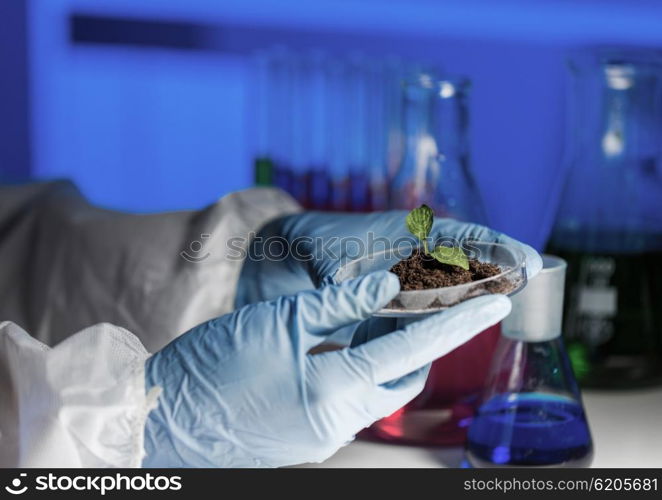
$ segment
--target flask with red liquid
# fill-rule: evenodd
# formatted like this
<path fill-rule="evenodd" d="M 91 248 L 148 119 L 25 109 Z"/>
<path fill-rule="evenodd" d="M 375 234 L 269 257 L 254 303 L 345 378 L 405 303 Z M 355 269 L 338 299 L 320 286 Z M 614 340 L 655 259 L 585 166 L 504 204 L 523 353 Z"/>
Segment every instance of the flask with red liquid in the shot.
<path fill-rule="evenodd" d="M 496 325 L 483 332 L 467 343 L 433 363 L 424 389 L 417 397 L 405 406 L 391 415 L 378 421 L 362 433 L 362 437 L 403 444 L 441 446 L 454 446 L 464 443 L 467 429 L 475 412 L 484 383 L 487 377 L 491 359 L 500 336 L 500 326 Z"/>
<path fill-rule="evenodd" d="M 459 78 L 440 79 L 423 72 L 415 80 L 403 86 L 403 114 L 404 152 L 402 161 L 389 190 L 389 207 L 409 210 L 427 202 L 441 217 L 452 217 L 464 221 L 485 224 L 486 220 L 482 200 L 470 168 L 468 140 L 468 102 L 469 81 Z M 499 324 L 486 330 L 464 345 L 433 363 L 425 388 L 416 398 L 392 415 L 377 422 L 363 433 L 362 437 L 406 444 L 449 446 L 462 444 L 479 399 L 500 333 Z"/>

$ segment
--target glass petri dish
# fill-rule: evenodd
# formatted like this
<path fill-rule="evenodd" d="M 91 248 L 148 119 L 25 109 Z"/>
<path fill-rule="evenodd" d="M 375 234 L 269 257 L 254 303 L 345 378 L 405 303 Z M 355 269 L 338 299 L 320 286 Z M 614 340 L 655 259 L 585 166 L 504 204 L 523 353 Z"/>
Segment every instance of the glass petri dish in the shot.
<path fill-rule="evenodd" d="M 376 313 L 375 316 L 388 317 L 404 317 L 425 315 L 440 311 L 469 299 L 486 294 L 497 293 L 512 295 L 523 288 L 527 283 L 524 252 L 512 245 L 488 242 L 472 241 L 468 246 L 469 256 L 483 262 L 492 263 L 500 268 L 501 272 L 494 276 L 464 284 L 440 288 L 411 291 L 402 291 L 385 307 Z M 350 261 L 341 266 L 333 277 L 338 284 L 378 270 L 388 270 L 395 264 L 411 255 L 413 248 L 404 249 L 392 248 Z"/>

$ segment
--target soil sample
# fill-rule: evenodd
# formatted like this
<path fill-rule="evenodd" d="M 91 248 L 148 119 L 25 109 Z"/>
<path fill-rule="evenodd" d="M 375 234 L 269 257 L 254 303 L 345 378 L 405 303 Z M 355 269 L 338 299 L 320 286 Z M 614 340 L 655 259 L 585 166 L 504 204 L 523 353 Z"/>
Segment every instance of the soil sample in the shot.
<path fill-rule="evenodd" d="M 460 267 L 441 263 L 418 249 L 415 249 L 411 256 L 395 264 L 390 270 L 399 277 L 402 292 L 403 291 L 423 290 L 453 286 L 477 281 L 494 276 L 502 272 L 501 268 L 494 264 L 479 261 L 475 259 L 469 259 L 469 271 Z M 513 289 L 513 283 L 506 279 L 499 279 L 482 284 L 486 293 L 508 293 Z"/>

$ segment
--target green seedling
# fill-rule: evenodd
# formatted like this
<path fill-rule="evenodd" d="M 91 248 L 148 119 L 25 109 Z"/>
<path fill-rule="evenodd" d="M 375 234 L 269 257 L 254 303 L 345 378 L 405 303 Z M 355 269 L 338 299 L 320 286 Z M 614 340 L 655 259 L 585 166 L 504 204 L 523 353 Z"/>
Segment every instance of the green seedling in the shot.
<path fill-rule="evenodd" d="M 460 267 L 465 270 L 469 270 L 469 262 L 466 255 L 460 246 L 449 247 L 441 245 L 429 251 L 427 240 L 433 224 L 434 214 L 431 208 L 424 204 L 413 210 L 407 215 L 406 220 L 407 229 L 415 236 L 419 239 L 423 246 L 424 253 L 432 257 L 441 263 Z"/>

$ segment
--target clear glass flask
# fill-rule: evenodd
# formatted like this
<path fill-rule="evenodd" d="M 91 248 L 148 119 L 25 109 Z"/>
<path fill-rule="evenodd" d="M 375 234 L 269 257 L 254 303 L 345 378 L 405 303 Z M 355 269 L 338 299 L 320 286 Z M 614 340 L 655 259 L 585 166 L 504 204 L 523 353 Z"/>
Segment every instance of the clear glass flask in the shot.
<path fill-rule="evenodd" d="M 450 217 L 469 222 L 487 224 L 482 200 L 470 168 L 470 155 L 468 135 L 468 100 L 469 82 L 463 78 L 437 79 L 432 72 L 422 71 L 416 78 L 405 83 L 402 89 L 402 118 L 403 144 L 402 161 L 389 187 L 389 203 L 391 208 L 411 209 L 425 203 L 433 207 L 437 216 Z M 498 324 L 442 358 L 434 362 L 423 391 L 415 399 L 392 415 L 377 422 L 362 435 L 369 438 L 405 444 L 451 446 L 464 444 L 468 423 L 475 409 L 499 335 Z"/>
<path fill-rule="evenodd" d="M 622 388 L 662 384 L 662 190 L 662 60 L 659 53 L 598 50 L 577 54 L 570 60 L 571 104 L 568 123 L 567 177 L 548 250 L 568 260 L 567 295 L 564 330 L 571 359 L 580 384 L 591 387 Z"/>
<path fill-rule="evenodd" d="M 390 186 L 390 208 L 412 209 L 424 203 L 432 207 L 437 216 L 448 216 L 467 221 L 486 223 L 486 218 L 482 200 L 470 166 L 470 156 L 468 126 L 469 117 L 468 104 L 470 82 L 464 78 L 437 79 L 433 74 L 425 72 L 403 86 L 403 110 L 404 152 L 402 162 Z"/>
<path fill-rule="evenodd" d="M 562 259 L 544 255 L 544 267 L 539 275 L 530 280 L 526 288 L 512 298 L 514 310 L 502 323 L 502 333 L 492 360 L 489 375 L 478 411 L 471 421 L 466 442 L 467 460 L 475 467 L 534 466 L 584 467 L 591 463 L 593 451 L 592 441 L 580 394 L 561 335 L 566 264 Z"/>

